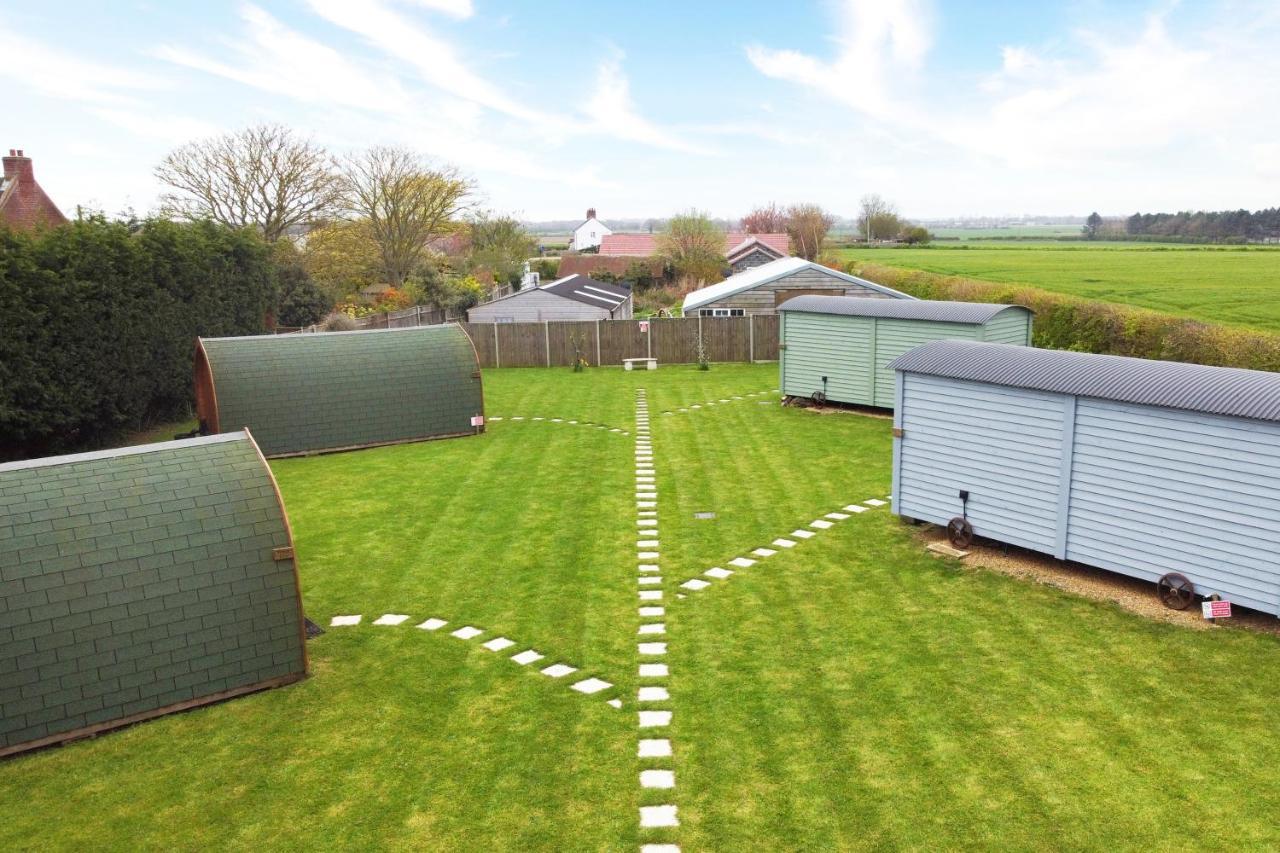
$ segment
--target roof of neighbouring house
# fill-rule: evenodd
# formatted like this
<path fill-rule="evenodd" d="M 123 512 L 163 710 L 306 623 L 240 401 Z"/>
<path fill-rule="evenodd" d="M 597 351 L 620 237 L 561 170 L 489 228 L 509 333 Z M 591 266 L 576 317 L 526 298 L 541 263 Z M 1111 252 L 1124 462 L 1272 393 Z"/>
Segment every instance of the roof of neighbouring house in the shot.
<path fill-rule="evenodd" d="M 604 236 L 598 252 L 602 255 L 628 255 L 645 256 L 653 254 L 657 247 L 657 234 L 611 234 Z M 769 247 L 780 255 L 787 255 L 790 249 L 789 238 L 785 233 L 757 234 L 748 234 L 741 232 L 728 232 L 726 237 L 724 250 L 727 255 L 731 250 L 735 250 L 750 239 Z"/>
<path fill-rule="evenodd" d="M 32 159 L 24 155 L 23 151 L 11 149 L 3 159 L 3 175 L 0 179 L 0 224 L 6 224 L 15 229 L 31 229 L 43 225 L 59 225 L 68 221 L 66 217 L 34 178 Z"/>
<path fill-rule="evenodd" d="M 1057 350 L 1046 350 L 1014 345 L 946 340 L 927 343 L 895 359 L 888 367 L 900 371 L 1121 402 L 1270 421 L 1280 421 L 1280 373 Z"/>
<path fill-rule="evenodd" d="M 539 288 L 559 296 L 597 307 L 612 309 L 626 302 L 631 296 L 630 290 L 625 286 L 599 281 L 580 274 L 571 274 Z"/>
<path fill-rule="evenodd" d="M 805 295 L 792 298 L 779 307 L 778 311 L 785 311 L 898 319 L 910 319 L 971 324 L 983 324 L 1002 312 L 1010 309 L 1030 311 L 1022 306 L 987 303 L 974 303 L 953 301 L 864 299 L 855 297 L 828 295 Z"/>
<path fill-rule="evenodd" d="M 692 292 L 685 297 L 683 308 L 686 312 L 720 299 L 767 284 L 805 269 L 817 269 L 834 279 L 858 285 L 901 299 L 910 300 L 914 297 L 869 281 L 818 264 L 798 257 L 784 257 L 741 272 L 718 283 Z"/>
<path fill-rule="evenodd" d="M 731 263 L 736 259 L 748 254 L 753 251 L 760 250 L 775 258 L 783 257 L 787 254 L 785 250 L 781 250 L 759 237 L 769 235 L 748 235 L 746 239 L 726 251 L 726 260 Z"/>

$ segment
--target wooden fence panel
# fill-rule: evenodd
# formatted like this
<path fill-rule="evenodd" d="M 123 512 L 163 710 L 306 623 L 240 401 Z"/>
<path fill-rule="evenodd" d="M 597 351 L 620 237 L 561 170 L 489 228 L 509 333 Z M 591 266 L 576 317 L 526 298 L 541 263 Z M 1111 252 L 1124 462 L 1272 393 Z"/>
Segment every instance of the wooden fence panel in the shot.
<path fill-rule="evenodd" d="M 756 361 L 778 361 L 779 355 L 780 318 L 776 315 L 761 315 L 750 318 L 753 325 L 751 332 L 753 348 L 752 359 Z"/>
<path fill-rule="evenodd" d="M 474 324 L 473 323 L 458 323 L 471 338 L 476 350 L 481 368 L 491 368 L 496 366 L 494 330 L 494 324 Z"/>
<path fill-rule="evenodd" d="M 746 317 L 702 318 L 702 336 L 709 359 L 714 362 L 744 362 L 750 360 L 750 318 Z"/>
<path fill-rule="evenodd" d="M 647 335 L 640 331 L 640 322 L 632 320 L 600 320 L 601 352 L 600 360 L 605 365 L 621 365 L 623 359 L 647 357 L 648 353 Z"/>
<path fill-rule="evenodd" d="M 590 365 L 597 366 L 597 350 L 595 345 L 596 323 L 592 321 L 559 321 L 547 324 L 552 366 L 571 366 L 576 356 L 574 347 L 575 341 L 578 349 Z"/>
<path fill-rule="evenodd" d="M 546 334 L 543 323 L 533 322 L 529 323 L 505 323 L 497 324 L 498 348 L 497 360 L 500 367 L 527 367 L 546 366 Z"/>
<path fill-rule="evenodd" d="M 661 363 L 691 363 L 696 361 L 696 348 L 698 329 L 698 318 L 671 318 L 651 321 L 651 328 L 653 336 L 653 355 Z"/>

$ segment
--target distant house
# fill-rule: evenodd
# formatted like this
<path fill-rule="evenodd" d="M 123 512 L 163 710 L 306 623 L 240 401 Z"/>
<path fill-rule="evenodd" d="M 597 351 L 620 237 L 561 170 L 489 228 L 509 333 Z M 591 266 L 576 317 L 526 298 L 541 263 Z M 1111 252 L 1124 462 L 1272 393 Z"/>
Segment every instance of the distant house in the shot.
<path fill-rule="evenodd" d="M 726 259 L 733 273 L 735 274 L 787 256 L 786 247 L 779 249 L 775 245 L 760 239 L 760 235 L 749 235 L 746 239 L 726 252 Z"/>
<path fill-rule="evenodd" d="M 0 182 L 0 223 L 17 230 L 29 230 L 44 226 L 56 226 L 69 221 L 35 180 L 31 158 L 25 156 L 22 149 L 10 149 L 8 156 L 3 157 L 3 178 Z"/>
<path fill-rule="evenodd" d="M 732 253 L 737 253 L 749 247 L 772 254 L 771 259 L 790 255 L 789 237 L 785 233 L 769 234 L 749 234 L 741 232 L 727 232 L 723 251 L 727 258 Z M 657 249 L 657 235 L 649 234 L 612 234 L 605 237 L 600 245 L 599 254 L 603 256 L 635 256 L 646 257 L 654 254 Z"/>
<path fill-rule="evenodd" d="M 909 295 L 845 273 L 796 257 L 785 257 L 745 270 L 718 283 L 687 294 L 683 304 L 683 312 L 686 317 L 699 316 L 725 317 L 736 316 L 776 315 L 777 307 L 792 297 L 811 294 L 848 296 L 883 299 L 912 299 Z"/>
<path fill-rule="evenodd" d="M 627 287 L 595 280 L 582 275 L 574 274 L 535 288 L 527 288 L 507 296 L 474 307 L 468 311 L 468 321 L 474 323 L 498 323 L 622 319 L 631 319 L 633 310 L 632 295 Z"/>
<path fill-rule="evenodd" d="M 569 246 L 572 251 L 583 251 L 600 246 L 603 239 L 614 232 L 597 219 L 596 208 L 589 208 L 586 212 L 586 220 L 574 229 Z"/>

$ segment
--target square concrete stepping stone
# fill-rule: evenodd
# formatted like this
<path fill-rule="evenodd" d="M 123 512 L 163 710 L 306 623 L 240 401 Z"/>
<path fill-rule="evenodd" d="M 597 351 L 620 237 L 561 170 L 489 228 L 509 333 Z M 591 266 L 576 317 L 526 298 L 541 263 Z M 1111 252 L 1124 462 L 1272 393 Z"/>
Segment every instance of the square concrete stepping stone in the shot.
<path fill-rule="evenodd" d="M 703 407 L 700 405 L 695 404 L 690 407 L 692 409 L 699 409 Z"/>
<path fill-rule="evenodd" d="M 334 616 L 331 621 L 331 627 L 346 626 L 351 626 L 359 624 L 363 615 L 343 615 L 341 616 Z"/>
<path fill-rule="evenodd" d="M 636 557 L 640 560 L 655 560 L 660 558 L 660 552 L 650 551 L 639 551 Z"/>
<path fill-rule="evenodd" d="M 646 548 L 656 548 L 660 547 L 660 540 L 652 539 L 648 540 L 637 540 L 637 547 Z"/>
<path fill-rule="evenodd" d="M 793 548 L 797 544 L 793 541 L 784 538 L 781 538 L 773 540 L 772 544 L 782 548 Z"/>
<path fill-rule="evenodd" d="M 669 739 L 640 739 L 638 743 L 637 757 L 642 758 L 659 758 L 672 756 L 672 747 Z"/>
<path fill-rule="evenodd" d="M 639 665 L 638 676 L 644 678 L 653 678 L 668 677 L 669 674 L 668 665 L 659 663 L 643 663 Z"/>
<path fill-rule="evenodd" d="M 546 419 L 543 417 L 534 417 L 530 419 L 533 421 L 542 421 Z"/>
<path fill-rule="evenodd" d="M 661 606 L 644 606 L 639 608 L 639 616 L 644 617 L 659 617 L 665 615 L 665 608 Z"/>
<path fill-rule="evenodd" d="M 655 500 L 658 496 L 656 492 L 652 490 L 646 491 L 638 491 L 635 494 L 636 498 L 643 500 Z"/>
<path fill-rule="evenodd" d="M 669 693 L 665 687 L 656 686 L 638 687 L 638 701 L 645 702 L 656 702 L 669 700 Z"/>
<path fill-rule="evenodd" d="M 637 501 L 637 508 L 649 508 L 656 507 L 657 505 L 656 501 Z"/>
<path fill-rule="evenodd" d="M 886 505 L 886 502 L 882 500 L 873 498 L 868 500 L 864 501 L 865 504 L 872 507 L 877 507 Z"/>
<path fill-rule="evenodd" d="M 514 421 L 523 421 L 525 418 L 522 416 L 516 416 L 511 418 Z"/>
<path fill-rule="evenodd" d="M 597 678 L 589 678 L 571 685 L 571 689 L 584 694 L 590 695 L 612 687 L 612 684 Z"/>
<path fill-rule="evenodd" d="M 754 550 L 750 553 L 763 558 L 766 558 L 775 555 L 777 551 L 762 547 Z"/>
<path fill-rule="evenodd" d="M 638 564 L 638 571 L 644 573 L 650 573 L 660 571 L 658 564 Z"/>
<path fill-rule="evenodd" d="M 646 642 L 637 644 L 637 648 L 638 654 L 648 656 L 661 656 L 667 654 L 667 644 L 664 642 Z"/>
<path fill-rule="evenodd" d="M 489 417 L 487 421 L 492 422 L 502 421 L 504 417 L 498 416 L 496 417 Z"/>
<path fill-rule="evenodd" d="M 656 478 L 652 476 L 639 475 L 635 477 L 635 482 L 638 484 L 654 483 Z"/>
<path fill-rule="evenodd" d="M 620 699 L 613 699 L 607 700 L 606 704 L 617 709 L 622 709 L 622 703 Z"/>
<path fill-rule="evenodd" d="M 867 507 L 855 504 L 843 506 L 843 510 L 855 514 L 867 511 Z"/>
<path fill-rule="evenodd" d="M 451 635 L 464 640 L 469 640 L 483 633 L 483 630 L 472 626 L 466 626 L 450 633 Z"/>
<path fill-rule="evenodd" d="M 643 601 L 647 601 L 662 600 L 663 596 L 663 590 L 639 590 L 639 599 Z"/>
<path fill-rule="evenodd" d="M 731 401 L 728 399 L 720 399 L 719 402 L 722 403 L 728 403 Z"/>
<path fill-rule="evenodd" d="M 695 578 L 686 581 L 679 585 L 683 588 L 698 591 L 710 586 L 709 582 Z"/>
<path fill-rule="evenodd" d="M 660 805 L 656 806 L 640 806 L 640 824 L 642 828 L 657 828 L 678 826 L 677 809 L 676 805 Z"/>
<path fill-rule="evenodd" d="M 552 418 L 551 421 L 553 423 L 561 423 L 563 419 L 559 418 Z"/>
<path fill-rule="evenodd" d="M 639 723 L 639 728 L 664 727 L 670 724 L 672 717 L 672 711 L 638 711 Z"/>
<path fill-rule="evenodd" d="M 811 531 L 798 529 L 793 531 L 790 535 L 803 539 L 808 539 L 813 537 L 816 535 Z"/>
<path fill-rule="evenodd" d="M 640 783 L 643 788 L 658 789 L 666 789 L 675 788 L 675 783 L 674 772 L 670 770 L 664 770 L 654 769 L 640 771 Z"/>
<path fill-rule="evenodd" d="M 560 678 L 578 671 L 575 667 L 571 667 L 565 664 L 557 663 L 545 668 L 541 670 L 541 673 L 553 678 Z"/>
<path fill-rule="evenodd" d="M 666 633 L 665 624 L 661 623 L 640 624 L 638 631 L 638 635 L 661 635 Z"/>
<path fill-rule="evenodd" d="M 435 618 L 429 618 L 422 623 L 416 626 L 420 629 L 434 631 L 448 624 L 446 620 Z"/>
<path fill-rule="evenodd" d="M 662 582 L 662 578 L 658 576 L 643 576 L 638 578 L 639 585 L 644 586 L 649 586 L 660 585 Z"/>
<path fill-rule="evenodd" d="M 374 621 L 373 625 L 387 625 L 391 626 L 398 625 L 406 621 L 410 616 L 402 614 L 385 614 Z"/>
<path fill-rule="evenodd" d="M 575 420 L 569 420 L 567 423 L 571 425 L 577 425 L 579 421 Z"/>
<path fill-rule="evenodd" d="M 637 510 L 637 517 L 656 517 L 658 514 L 656 510 Z"/>
<path fill-rule="evenodd" d="M 544 656 L 534 650 L 530 649 L 512 656 L 510 659 L 520 665 L 526 665 L 535 662 L 544 658 Z"/>
<path fill-rule="evenodd" d="M 818 519 L 811 522 L 809 526 L 820 529 L 828 529 L 834 526 L 832 522 L 822 519 Z"/>
<path fill-rule="evenodd" d="M 826 513 L 826 518 L 836 520 L 845 520 L 850 517 L 848 514 L 837 512 Z"/>
<path fill-rule="evenodd" d="M 741 568 L 745 568 L 755 564 L 756 561 L 744 557 L 740 557 L 729 561 L 730 564 Z"/>
<path fill-rule="evenodd" d="M 498 637 L 482 644 L 483 647 L 495 652 L 501 651 L 514 645 L 516 642 L 504 637 Z"/>
<path fill-rule="evenodd" d="M 718 579 L 726 579 L 735 573 L 721 567 L 714 567 L 703 573 L 707 576 Z"/>

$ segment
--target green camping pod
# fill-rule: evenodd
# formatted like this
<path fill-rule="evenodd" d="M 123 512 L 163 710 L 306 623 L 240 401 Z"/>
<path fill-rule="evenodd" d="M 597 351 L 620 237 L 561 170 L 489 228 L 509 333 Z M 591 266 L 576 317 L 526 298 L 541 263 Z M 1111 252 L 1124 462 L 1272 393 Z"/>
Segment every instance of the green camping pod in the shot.
<path fill-rule="evenodd" d="M 1033 313 L 1023 306 L 945 301 L 868 299 L 844 296 L 804 295 L 790 299 L 780 306 L 780 360 L 781 386 L 784 396 L 884 408 L 894 407 L 895 374 L 888 366 L 897 357 L 929 341 L 944 339 L 960 339 L 1020 345 L 1030 345 Z"/>
<path fill-rule="evenodd" d="M 472 434 L 483 431 L 483 400 L 480 370 L 474 346 L 465 331 L 456 324 L 443 325 L 355 332 L 275 335 L 198 339 L 195 368 L 195 391 L 202 432 L 211 433 L 248 428 L 268 457 L 350 449 Z"/>

